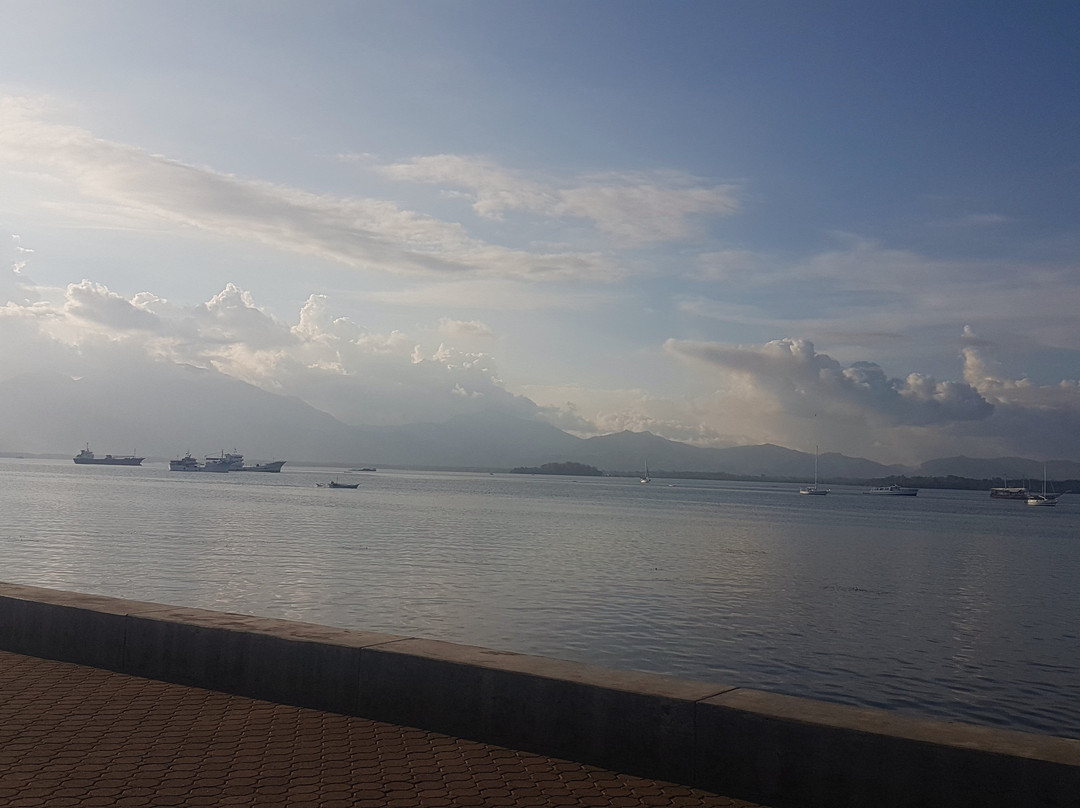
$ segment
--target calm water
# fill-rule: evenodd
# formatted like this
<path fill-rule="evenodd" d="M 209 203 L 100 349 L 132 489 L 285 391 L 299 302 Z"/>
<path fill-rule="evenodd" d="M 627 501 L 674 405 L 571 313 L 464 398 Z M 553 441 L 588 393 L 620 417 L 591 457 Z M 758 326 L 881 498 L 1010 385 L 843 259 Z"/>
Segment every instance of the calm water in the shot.
<path fill-rule="evenodd" d="M 917 498 L 865 497 L 859 489 L 836 489 L 827 497 L 800 497 L 792 486 L 657 480 L 646 486 L 633 479 L 585 479 L 456 473 L 384 472 L 340 476 L 361 483 L 359 491 L 315 488 L 326 471 L 288 468 L 279 474 L 171 474 L 162 463 L 139 468 L 79 467 L 68 461 L 0 460 L 0 580 L 432 638 L 661 673 L 978 723 L 1080 738 L 1080 495 L 1068 495 L 1052 510 L 992 500 L 985 493 L 924 490 Z"/>

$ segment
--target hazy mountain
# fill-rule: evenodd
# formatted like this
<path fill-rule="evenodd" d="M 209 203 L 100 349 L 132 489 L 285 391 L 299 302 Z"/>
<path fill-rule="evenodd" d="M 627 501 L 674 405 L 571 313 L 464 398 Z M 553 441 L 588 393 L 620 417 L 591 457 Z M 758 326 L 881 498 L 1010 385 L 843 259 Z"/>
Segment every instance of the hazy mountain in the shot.
<path fill-rule="evenodd" d="M 933 476 L 953 475 L 977 479 L 1007 479 L 1010 485 L 1022 485 L 1024 479 L 1033 480 L 1041 480 L 1044 472 L 1044 462 L 1019 457 L 973 458 L 958 456 L 927 461 L 920 466 L 918 473 Z M 1051 479 L 1080 479 L 1080 464 L 1072 461 L 1057 460 L 1045 462 L 1046 475 Z"/>
<path fill-rule="evenodd" d="M 88 442 L 97 453 L 137 453 L 165 459 L 189 452 L 201 456 L 235 448 L 252 460 L 286 459 L 294 462 L 502 469 L 567 461 L 583 463 L 611 472 L 664 471 L 720 472 L 808 480 L 813 476 L 814 455 L 774 445 L 746 446 L 716 449 L 691 446 L 647 433 L 626 432 L 580 440 L 547 423 L 496 412 L 484 412 L 440 422 L 391 426 L 350 426 L 298 399 L 278 396 L 214 371 L 161 363 L 133 366 L 125 373 L 74 379 L 58 374 L 29 374 L 0 384 L 0 451 L 35 453 L 74 453 Z M 821 479 L 869 479 L 899 474 L 950 475 L 978 478 L 1042 479 L 1042 463 L 1021 458 L 977 459 L 958 457 L 929 461 L 916 470 L 826 452 L 818 458 Z M 1080 464 L 1058 460 L 1046 465 L 1051 479 L 1080 478 Z"/>
<path fill-rule="evenodd" d="M 129 374 L 73 380 L 57 373 L 25 375 L 0 384 L 0 445 L 6 449 L 38 453 L 75 452 L 88 442 L 97 453 L 137 453 L 153 457 L 172 457 L 190 451 L 198 456 L 236 447 L 250 447 L 248 456 L 269 459 L 276 456 L 295 456 L 300 449 L 322 456 L 352 438 L 350 428 L 299 400 L 275 396 L 221 374 L 181 366 L 143 367 Z"/>

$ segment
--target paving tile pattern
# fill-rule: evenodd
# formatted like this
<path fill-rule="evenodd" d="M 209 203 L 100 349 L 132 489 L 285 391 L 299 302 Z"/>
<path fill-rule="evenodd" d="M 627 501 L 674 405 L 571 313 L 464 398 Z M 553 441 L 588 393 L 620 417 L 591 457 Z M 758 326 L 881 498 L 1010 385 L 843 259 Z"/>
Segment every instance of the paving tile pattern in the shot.
<path fill-rule="evenodd" d="M 753 804 L 685 787 L 411 728 L 148 680 L 81 666 L 0 652 L 0 806 L 23 808 L 181 806 L 315 806 L 349 808 L 416 806 L 654 806 L 751 808 Z"/>

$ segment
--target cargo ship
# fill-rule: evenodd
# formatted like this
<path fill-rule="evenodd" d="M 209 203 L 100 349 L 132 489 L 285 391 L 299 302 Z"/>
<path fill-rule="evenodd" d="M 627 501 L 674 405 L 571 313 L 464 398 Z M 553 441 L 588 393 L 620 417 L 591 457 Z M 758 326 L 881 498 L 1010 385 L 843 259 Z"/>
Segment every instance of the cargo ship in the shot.
<path fill-rule="evenodd" d="M 116 455 L 108 454 L 103 457 L 96 457 L 87 444 L 85 449 L 80 451 L 73 459 L 76 464 L 85 465 L 107 465 L 140 466 L 144 458 L 131 455 Z"/>

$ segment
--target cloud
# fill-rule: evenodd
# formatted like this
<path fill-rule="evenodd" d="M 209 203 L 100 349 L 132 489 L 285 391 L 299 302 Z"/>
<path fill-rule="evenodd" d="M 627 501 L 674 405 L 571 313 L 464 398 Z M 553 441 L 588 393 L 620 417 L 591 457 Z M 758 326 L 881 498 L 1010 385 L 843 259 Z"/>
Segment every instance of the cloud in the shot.
<path fill-rule="evenodd" d="M 817 353 L 812 342 L 800 339 L 781 339 L 756 347 L 727 346 L 720 344 L 669 340 L 664 347 L 674 355 L 708 365 L 717 371 L 743 374 L 769 390 L 786 408 L 801 412 L 826 410 L 851 417 L 868 418 L 896 425 L 926 425 L 985 419 L 993 413 L 993 406 L 968 384 L 961 382 L 938 382 L 931 377 L 913 373 L 902 379 L 888 377 L 877 363 L 861 361 L 845 367 L 827 355 Z"/>
<path fill-rule="evenodd" d="M 959 345 L 955 336 L 964 323 L 985 332 L 1010 333 L 1021 340 L 1064 351 L 1080 351 L 1080 331 L 1076 327 L 1075 302 L 1080 294 L 1080 269 L 1076 265 L 1027 263 L 1007 259 L 983 260 L 933 258 L 908 250 L 890 248 L 872 240 L 836 233 L 837 247 L 802 257 L 734 250 L 702 254 L 677 299 L 681 312 L 722 325 L 727 332 L 764 338 L 791 332 L 830 346 L 830 354 L 849 363 L 870 355 L 883 362 L 931 363 L 939 375 L 944 365 L 953 366 Z"/>
<path fill-rule="evenodd" d="M 579 437 L 589 437 L 625 431 L 650 432 L 666 438 L 704 447 L 721 447 L 735 444 L 730 431 L 718 430 L 702 416 L 700 402 L 690 398 L 668 398 L 649 394 L 640 389 L 629 388 L 613 389 L 593 389 L 580 386 L 526 385 L 520 391 L 540 406 L 539 417 Z"/>
<path fill-rule="evenodd" d="M 494 336 L 492 330 L 482 322 L 474 320 L 470 321 L 455 320 L 450 318 L 441 318 L 438 324 L 438 331 L 445 336 L 452 337 L 490 338 Z"/>
<path fill-rule="evenodd" d="M 72 316 L 109 329 L 125 331 L 157 331 L 159 327 L 159 318 L 147 309 L 110 291 L 105 286 L 85 280 L 78 284 L 72 284 L 67 287 L 67 298 L 64 310 Z"/>
<path fill-rule="evenodd" d="M 491 161 L 474 157 L 443 154 L 420 157 L 386 166 L 381 170 L 391 178 L 463 189 L 470 194 L 474 211 L 481 217 L 498 220 L 507 211 L 523 211 L 550 217 L 566 217 L 591 221 L 602 231 L 632 245 L 683 240 L 694 233 L 694 217 L 729 215 L 738 209 L 737 189 L 730 185 L 707 185 L 692 177 L 674 172 L 638 172 L 594 174 L 569 180 L 537 181 L 505 169 Z"/>
<path fill-rule="evenodd" d="M 296 397 L 350 424 L 390 424 L 445 420 L 455 415 L 495 409 L 530 415 L 536 406 L 508 392 L 500 381 L 491 355 L 458 349 L 449 340 L 451 336 L 483 336 L 486 328 L 482 323 L 444 319 L 443 341 L 430 346 L 402 331 L 375 333 L 346 317 L 334 316 L 332 303 L 326 296 L 312 295 L 300 310 L 294 325 L 278 320 L 257 305 L 252 295 L 231 283 L 205 303 L 181 307 L 146 291 L 127 299 L 100 284 L 86 281 L 59 289 L 39 287 L 34 292 L 40 299 L 31 303 L 11 302 L 0 308 L 0 340 L 21 349 L 0 353 L 0 381 L 25 372 L 50 370 L 77 377 L 92 371 L 105 374 L 136 362 L 154 361 L 211 369 L 281 395 Z"/>
<path fill-rule="evenodd" d="M 47 121 L 48 109 L 37 100 L 0 96 L 0 160 L 24 171 L 32 165 L 98 204 L 90 211 L 98 225 L 125 228 L 166 223 L 249 241 L 367 271 L 423 275 L 472 274 L 533 279 L 574 278 L 610 279 L 620 274 L 617 265 L 606 255 L 568 251 L 532 252 L 495 245 L 470 237 L 461 225 L 417 213 L 382 200 L 335 197 L 262 181 L 250 180 L 169 159 L 127 145 L 97 138 L 82 128 Z M 54 203 L 54 210 L 72 216 L 87 216 L 84 207 Z"/>
<path fill-rule="evenodd" d="M 353 295 L 354 299 L 374 304 L 442 309 L 457 307 L 494 309 L 500 311 L 570 310 L 587 311 L 611 299 L 611 292 L 605 287 L 598 291 L 576 289 L 567 291 L 557 285 L 530 288 L 524 295 L 519 284 L 505 278 L 468 278 L 409 286 L 399 289 L 358 292 Z"/>

